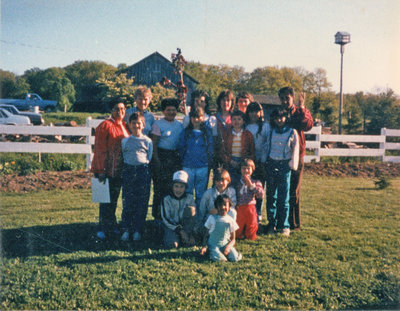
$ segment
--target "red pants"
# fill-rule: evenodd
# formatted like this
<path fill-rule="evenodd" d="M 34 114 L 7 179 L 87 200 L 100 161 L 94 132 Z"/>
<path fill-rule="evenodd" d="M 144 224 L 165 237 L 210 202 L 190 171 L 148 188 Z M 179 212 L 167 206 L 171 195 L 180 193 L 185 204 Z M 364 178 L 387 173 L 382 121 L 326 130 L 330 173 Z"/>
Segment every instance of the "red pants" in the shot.
<path fill-rule="evenodd" d="M 257 237 L 256 232 L 257 234 L 258 227 L 257 214 L 256 210 L 255 205 L 239 205 L 236 207 L 237 211 L 237 223 L 239 228 L 236 232 L 236 238 L 242 238 L 244 237 L 250 240 L 255 240 Z"/>

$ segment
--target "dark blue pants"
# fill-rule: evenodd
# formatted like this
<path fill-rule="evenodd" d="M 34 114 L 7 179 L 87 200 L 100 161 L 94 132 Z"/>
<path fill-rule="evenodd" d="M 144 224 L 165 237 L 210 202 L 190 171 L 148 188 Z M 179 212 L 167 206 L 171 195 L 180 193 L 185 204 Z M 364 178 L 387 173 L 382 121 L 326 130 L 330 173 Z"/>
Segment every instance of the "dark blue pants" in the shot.
<path fill-rule="evenodd" d="M 284 160 L 280 161 L 276 160 L 268 159 L 266 166 L 267 174 L 267 217 L 270 225 L 276 227 L 277 230 L 291 227 L 289 226 L 289 197 L 291 170 L 289 166 L 289 160 Z"/>
<path fill-rule="evenodd" d="M 150 169 L 148 165 L 137 165 L 135 166 L 124 164 L 122 176 L 123 181 L 122 188 L 123 205 L 122 218 L 122 229 L 125 231 L 129 231 L 132 233 L 137 232 L 142 233 L 148 210 L 148 205 L 150 193 L 151 179 Z"/>

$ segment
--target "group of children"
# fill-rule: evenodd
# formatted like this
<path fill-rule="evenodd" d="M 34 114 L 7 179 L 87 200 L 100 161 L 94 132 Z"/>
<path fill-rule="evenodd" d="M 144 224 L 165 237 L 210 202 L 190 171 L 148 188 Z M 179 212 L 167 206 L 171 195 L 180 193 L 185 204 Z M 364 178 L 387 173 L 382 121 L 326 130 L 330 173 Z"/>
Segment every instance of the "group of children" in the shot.
<path fill-rule="evenodd" d="M 175 119 L 179 103 L 176 99 L 168 98 L 162 101 L 161 106 L 164 117 L 155 121 L 143 107 L 143 103 L 137 103 L 137 108 L 129 113 L 128 125 L 131 135 L 122 139 L 121 146 L 123 162 L 122 181 L 123 213 L 122 211 L 122 241 L 128 241 L 131 233 L 134 241 L 140 240 L 146 218 L 152 177 L 154 190 L 152 215 L 163 227 L 163 240 L 166 247 L 190 246 L 202 243 L 201 253 L 208 251 L 213 261 L 239 261 L 242 256 L 234 248 L 235 240 L 244 238 L 252 240 L 257 238 L 258 224 L 261 219 L 265 185 L 267 197 L 268 234 L 281 233 L 286 236 L 290 236 L 289 213 L 290 172 L 297 169 L 299 158 L 299 138 L 296 130 L 288 125 L 289 113 L 283 109 L 277 109 L 271 114 L 269 123 L 264 121 L 262 108 L 247 92 L 239 94 L 237 99 L 238 109 L 234 111 L 235 99 L 231 91 L 223 91 L 217 99 L 218 113 L 214 116 L 208 115 L 207 93 L 196 91 L 193 95 L 190 112 L 181 123 Z M 213 173 L 213 187 L 207 189 L 211 169 Z"/>

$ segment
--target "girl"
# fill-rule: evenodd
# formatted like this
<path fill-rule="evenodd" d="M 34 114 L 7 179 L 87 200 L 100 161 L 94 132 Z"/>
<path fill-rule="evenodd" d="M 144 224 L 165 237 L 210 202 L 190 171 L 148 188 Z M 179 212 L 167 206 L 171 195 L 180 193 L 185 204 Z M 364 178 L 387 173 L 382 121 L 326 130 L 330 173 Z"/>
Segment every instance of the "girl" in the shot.
<path fill-rule="evenodd" d="M 297 170 L 299 159 L 299 140 L 297 131 L 292 128 L 288 125 L 288 115 L 286 110 L 277 109 L 272 112 L 270 117 L 272 130 L 268 151 L 267 149 L 268 158 L 266 167 L 267 171 L 267 214 L 268 222 L 267 233 L 271 234 L 275 233 L 275 229 L 285 236 L 290 236 L 289 213 L 289 197 L 291 170 Z"/>
<path fill-rule="evenodd" d="M 195 190 L 196 206 L 199 206 L 202 197 L 207 188 L 208 182 L 208 169 L 212 159 L 213 149 L 213 139 L 211 131 L 204 123 L 204 110 L 200 106 L 190 111 L 190 123 L 187 128 L 183 131 L 181 133 L 178 146 L 183 170 L 187 172 L 189 176 L 187 191 L 188 193 L 193 194 L 193 190 Z"/>
<path fill-rule="evenodd" d="M 267 148 L 269 142 L 270 132 L 271 131 L 269 123 L 267 122 L 264 123 L 263 112 L 262 106 L 257 102 L 251 102 L 247 108 L 246 113 L 246 129 L 252 133 L 254 138 L 255 144 L 255 171 L 253 175 L 255 179 L 259 180 L 262 184 L 264 189 L 266 180 L 265 171 L 266 154 L 265 151 Z M 256 207 L 258 218 L 259 223 L 262 219 L 262 214 L 263 198 L 261 199 L 256 199 Z"/>
<path fill-rule="evenodd" d="M 236 239 L 235 236 L 235 232 L 238 228 L 238 226 L 234 220 L 228 215 L 228 212 L 232 206 L 232 202 L 227 195 L 219 195 L 216 199 L 214 203 L 218 213 L 214 215 L 210 215 L 206 221 L 205 226 L 209 234 L 207 243 L 210 253 L 210 259 L 213 261 L 227 261 L 236 262 L 242 260 L 242 255 L 236 251 L 234 247 Z M 207 248 L 206 243 L 203 243 L 200 255 L 205 255 Z"/>

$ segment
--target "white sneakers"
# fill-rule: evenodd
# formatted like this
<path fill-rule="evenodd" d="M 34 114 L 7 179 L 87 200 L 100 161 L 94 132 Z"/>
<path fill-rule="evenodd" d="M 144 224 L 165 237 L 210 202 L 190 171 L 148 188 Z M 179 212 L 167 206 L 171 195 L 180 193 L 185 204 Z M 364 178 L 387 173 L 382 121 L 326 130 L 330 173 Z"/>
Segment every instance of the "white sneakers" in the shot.
<path fill-rule="evenodd" d="M 141 234 L 139 232 L 135 232 L 133 235 L 133 241 L 137 241 L 141 240 Z"/>
<path fill-rule="evenodd" d="M 141 234 L 139 232 L 135 232 L 132 236 L 132 240 L 135 241 L 140 241 L 141 239 Z M 125 231 L 122 236 L 121 239 L 121 241 L 129 241 L 129 232 L 127 231 Z"/>
<path fill-rule="evenodd" d="M 101 231 L 98 231 L 97 233 L 97 237 L 102 240 L 104 240 L 106 237 L 105 232 Z"/>
<path fill-rule="evenodd" d="M 128 241 L 129 239 L 129 232 L 127 231 L 125 231 L 122 236 L 121 239 L 121 241 Z"/>

